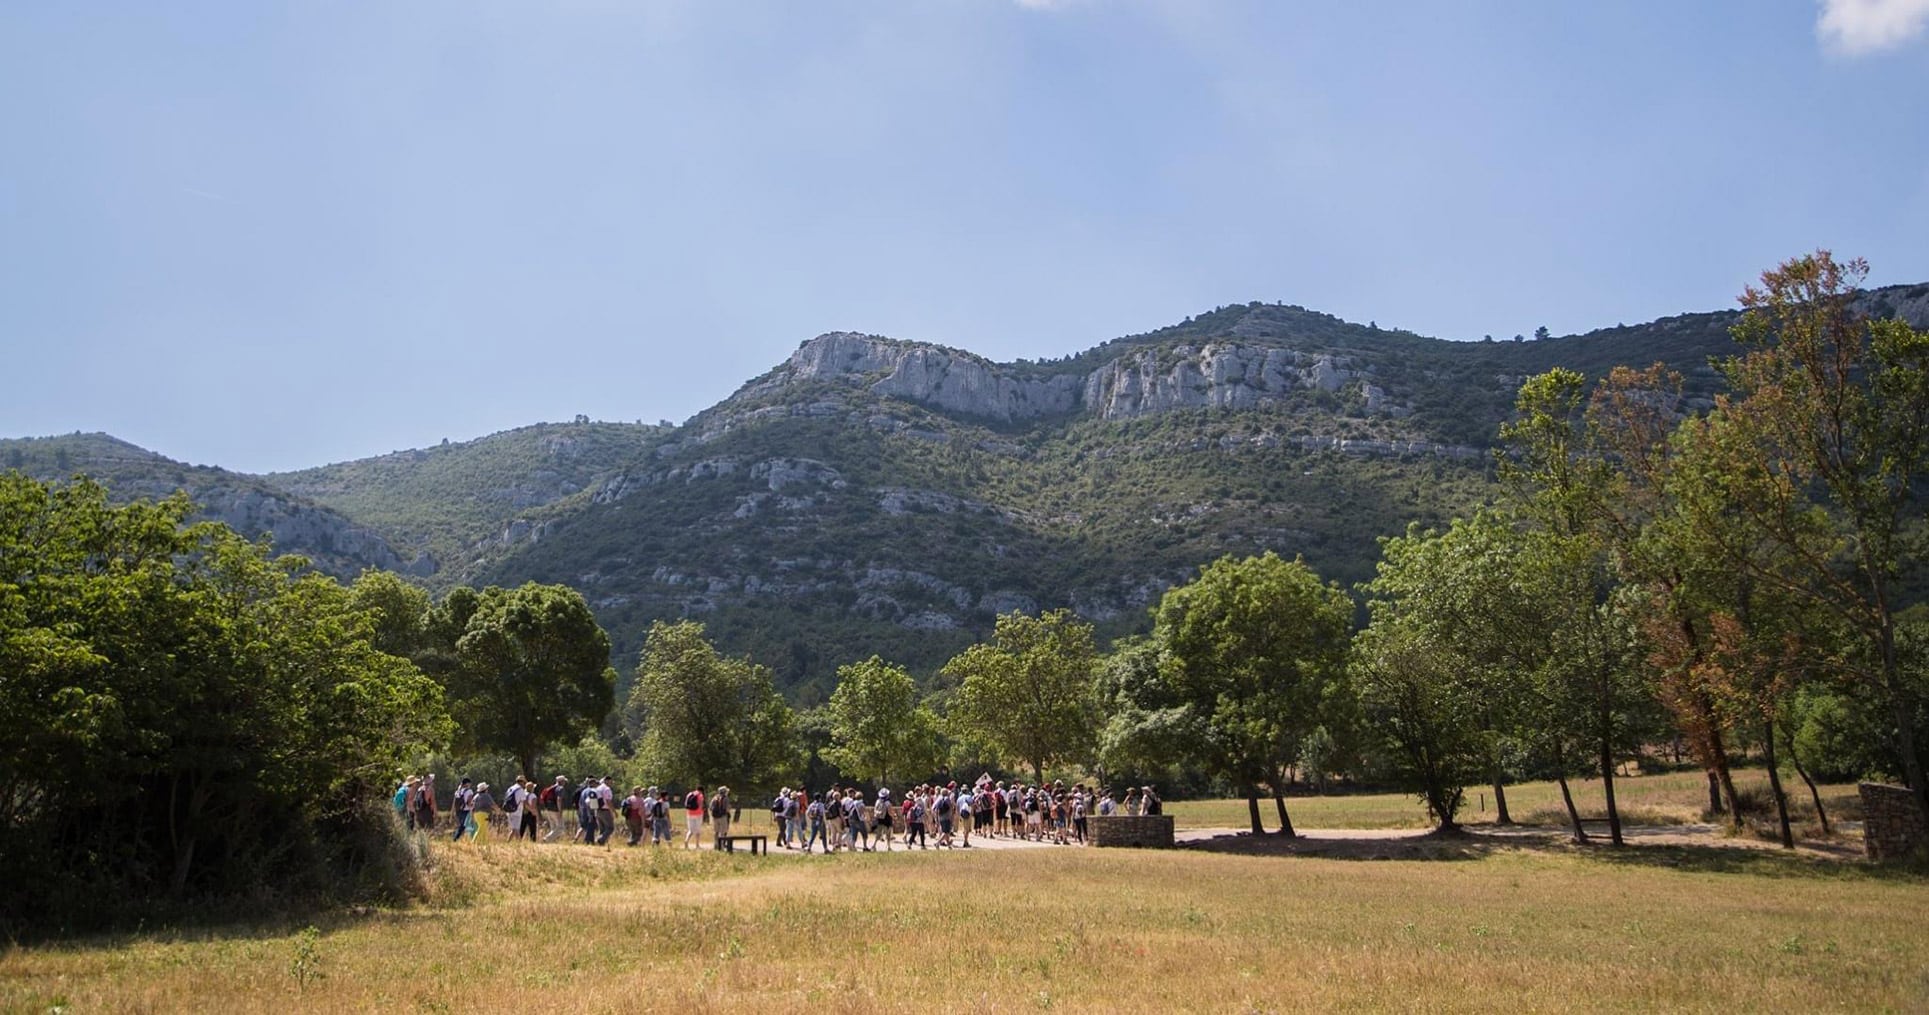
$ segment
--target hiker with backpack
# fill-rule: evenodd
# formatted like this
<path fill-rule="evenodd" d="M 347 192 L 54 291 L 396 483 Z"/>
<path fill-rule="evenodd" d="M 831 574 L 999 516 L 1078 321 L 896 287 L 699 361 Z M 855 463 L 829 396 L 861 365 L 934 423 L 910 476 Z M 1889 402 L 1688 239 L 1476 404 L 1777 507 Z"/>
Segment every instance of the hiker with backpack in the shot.
<path fill-rule="evenodd" d="M 595 790 L 597 815 L 597 837 L 596 844 L 606 846 L 614 833 L 616 820 L 615 795 L 607 776 L 599 780 Z"/>
<path fill-rule="evenodd" d="M 777 796 L 773 798 L 771 805 L 771 813 L 776 831 L 777 844 L 781 848 L 789 848 L 789 827 L 785 812 L 790 791 L 787 787 L 780 789 Z"/>
<path fill-rule="evenodd" d="M 561 809 L 568 783 L 566 777 L 558 775 L 550 786 L 545 787 L 539 795 L 537 802 L 543 822 L 549 826 L 542 841 L 553 841 L 562 828 L 561 817 Z"/>
<path fill-rule="evenodd" d="M 412 829 L 426 834 L 434 829 L 437 817 L 437 807 L 434 784 L 435 776 L 429 772 L 415 789 L 412 804 Z"/>
<path fill-rule="evenodd" d="M 687 850 L 698 848 L 700 844 L 701 832 L 706 813 L 704 787 L 700 784 L 686 794 L 684 800 L 684 810 L 686 818 L 686 833 L 683 847 Z"/>
<path fill-rule="evenodd" d="M 634 786 L 630 795 L 622 800 L 621 811 L 628 834 L 627 846 L 634 847 L 641 842 L 645 828 L 645 803 L 643 786 Z"/>
<path fill-rule="evenodd" d="M 805 812 L 809 830 L 807 838 L 803 846 L 803 853 L 810 853 L 812 844 L 821 840 L 824 845 L 824 852 L 828 854 L 832 851 L 826 832 L 826 808 L 821 797 L 813 800 L 807 792 L 799 791 L 799 798 L 806 802 Z"/>
<path fill-rule="evenodd" d="M 894 832 L 894 812 L 888 788 L 879 788 L 873 812 L 874 843 L 880 839 L 887 852 L 893 850 Z"/>
<path fill-rule="evenodd" d="M 470 778 L 463 777 L 453 797 L 452 807 L 454 814 L 454 830 L 451 841 L 460 841 L 468 829 L 475 792 Z"/>
<path fill-rule="evenodd" d="M 525 798 L 524 781 L 519 775 L 504 793 L 503 809 L 512 842 L 522 837 L 522 820 Z"/>
<path fill-rule="evenodd" d="M 578 826 L 572 840 L 594 845 L 596 830 L 595 803 L 596 797 L 593 779 L 585 777 L 581 786 L 572 793 L 572 802 Z"/>
<path fill-rule="evenodd" d="M 710 802 L 710 814 L 712 826 L 713 847 L 720 852 L 725 849 L 732 817 L 730 794 L 727 786 L 718 786 Z"/>
<path fill-rule="evenodd" d="M 670 808 L 667 795 L 653 785 L 649 790 L 649 794 L 653 799 L 650 810 L 652 845 L 669 845 L 671 838 L 671 833 L 669 816 Z"/>

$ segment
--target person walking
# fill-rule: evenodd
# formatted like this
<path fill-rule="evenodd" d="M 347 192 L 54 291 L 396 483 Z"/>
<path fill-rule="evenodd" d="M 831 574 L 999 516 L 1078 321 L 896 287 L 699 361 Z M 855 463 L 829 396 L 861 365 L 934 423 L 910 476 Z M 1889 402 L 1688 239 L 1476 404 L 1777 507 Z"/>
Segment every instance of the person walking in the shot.
<path fill-rule="evenodd" d="M 471 814 L 475 792 L 470 778 L 464 777 L 460 782 L 452 800 L 455 826 L 451 841 L 460 841 L 469 830 L 468 826 Z"/>
<path fill-rule="evenodd" d="M 653 800 L 650 813 L 651 825 L 652 845 L 668 845 L 671 840 L 670 817 L 670 805 L 666 794 L 653 785 L 648 791 Z"/>
<path fill-rule="evenodd" d="M 412 808 L 413 825 L 414 829 L 426 834 L 434 830 L 437 817 L 437 804 L 434 785 L 435 775 L 429 772 L 422 780 L 415 792 Z"/>
<path fill-rule="evenodd" d="M 606 775 L 598 780 L 594 790 L 596 813 L 596 845 L 607 846 L 614 833 L 616 820 L 615 793 L 609 783 L 609 779 Z"/>
<path fill-rule="evenodd" d="M 698 848 L 700 844 L 701 832 L 705 816 L 705 797 L 703 785 L 699 784 L 686 794 L 684 800 L 684 808 L 687 825 L 684 847 L 686 850 Z"/>
<path fill-rule="evenodd" d="M 594 845 L 598 832 L 597 808 L 598 796 L 595 777 L 583 777 L 579 789 L 575 795 L 575 808 L 577 827 L 575 839 L 589 845 Z"/>
<path fill-rule="evenodd" d="M 544 841 L 553 841 L 562 829 L 562 807 L 568 792 L 568 781 L 565 776 L 557 775 L 553 783 L 542 791 L 538 801 L 543 820 L 550 826 L 544 837 Z"/>
<path fill-rule="evenodd" d="M 874 842 L 881 840 L 886 851 L 893 851 L 894 829 L 894 813 L 888 788 L 879 788 L 873 812 L 874 822 Z"/>
<path fill-rule="evenodd" d="M 725 851 L 732 818 L 730 792 L 727 786 L 720 785 L 716 790 L 709 805 L 712 828 L 713 848 L 718 851 Z"/>
<path fill-rule="evenodd" d="M 500 810 L 486 781 L 477 784 L 471 798 L 469 813 L 469 827 L 468 834 L 472 842 L 487 843 L 489 835 L 488 826 L 490 819 Z"/>
<path fill-rule="evenodd" d="M 916 793 L 907 798 L 909 806 L 906 828 L 906 845 L 907 851 L 915 840 L 920 850 L 928 848 L 926 840 L 925 827 L 926 814 L 922 793 Z"/>
<path fill-rule="evenodd" d="M 805 812 L 809 830 L 803 849 L 804 854 L 810 853 L 812 844 L 822 840 L 825 854 L 831 853 L 830 843 L 826 834 L 826 809 L 822 798 L 812 800 L 807 791 L 800 791 L 799 795 L 802 800 L 806 801 Z"/>
<path fill-rule="evenodd" d="M 413 821 L 410 805 L 410 797 L 420 780 L 411 775 L 402 780 L 392 797 L 392 805 L 398 818 L 408 830 L 413 831 Z"/>
<path fill-rule="evenodd" d="M 641 841 L 645 831 L 646 805 L 643 786 L 635 786 L 630 794 L 623 800 L 620 811 L 623 818 L 628 836 L 627 846 L 636 847 Z"/>
<path fill-rule="evenodd" d="M 504 792 L 503 809 L 511 841 L 519 839 L 521 834 L 523 780 L 519 775 Z"/>

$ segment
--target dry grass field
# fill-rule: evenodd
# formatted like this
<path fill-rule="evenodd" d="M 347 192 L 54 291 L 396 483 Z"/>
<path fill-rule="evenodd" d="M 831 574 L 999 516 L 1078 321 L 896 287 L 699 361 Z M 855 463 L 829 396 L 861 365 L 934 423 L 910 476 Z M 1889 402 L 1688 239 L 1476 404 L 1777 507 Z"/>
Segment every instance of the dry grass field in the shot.
<path fill-rule="evenodd" d="M 17 948 L 0 954 L 0 1011 L 623 1011 L 712 1008 L 762 1012 L 942 1010 L 1203 1011 L 1451 1010 L 1929 1010 L 1929 881 L 1913 874 L 1737 847 L 1519 848 L 1494 843 L 1423 861 L 1227 855 L 1195 849 L 1149 852 L 1054 848 L 759 858 L 681 852 L 502 843 L 435 847 L 434 902 L 404 911 L 334 915 L 306 939 L 295 924 L 153 933 Z M 298 957 L 321 976 L 299 984 Z"/>

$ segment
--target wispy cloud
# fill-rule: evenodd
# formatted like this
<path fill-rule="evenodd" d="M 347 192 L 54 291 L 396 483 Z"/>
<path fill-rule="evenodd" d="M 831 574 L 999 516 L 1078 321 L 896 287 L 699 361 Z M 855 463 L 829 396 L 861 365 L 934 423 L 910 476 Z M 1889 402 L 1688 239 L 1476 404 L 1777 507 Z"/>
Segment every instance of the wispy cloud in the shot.
<path fill-rule="evenodd" d="M 1029 10 L 1050 11 L 1067 9 L 1082 4 L 1086 0 L 1012 0 L 1019 7 Z"/>
<path fill-rule="evenodd" d="M 1922 35 L 1925 25 L 1929 23 L 1929 0 L 1821 0 L 1816 32 L 1824 47 L 1833 52 L 1854 56 L 1897 47 Z"/>

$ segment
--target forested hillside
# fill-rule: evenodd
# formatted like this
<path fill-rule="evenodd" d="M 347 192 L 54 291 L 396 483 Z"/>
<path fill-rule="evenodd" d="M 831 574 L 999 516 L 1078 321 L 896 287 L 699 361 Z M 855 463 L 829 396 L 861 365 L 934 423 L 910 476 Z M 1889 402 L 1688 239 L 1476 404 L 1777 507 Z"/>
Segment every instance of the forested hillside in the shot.
<path fill-rule="evenodd" d="M 1598 378 L 1615 365 L 1666 362 L 1686 375 L 1691 403 L 1707 400 L 1718 382 L 1709 360 L 1734 353 L 1734 312 L 1692 314 L 1573 336 L 1447 342 L 1276 304 L 1233 305 L 1060 359 L 999 364 L 957 349 L 853 333 L 826 334 L 679 427 L 586 421 L 538 424 L 466 441 L 259 478 L 182 465 L 100 435 L 0 443 L 0 454 L 38 477 L 94 472 L 123 497 L 184 488 L 239 530 L 315 556 L 338 574 L 366 565 L 401 570 L 434 590 L 462 583 L 561 582 L 581 590 L 610 634 L 620 671 L 627 672 L 651 620 L 697 616 L 726 651 L 756 655 L 801 702 L 822 700 L 838 665 L 880 652 L 928 678 L 945 658 L 986 634 L 997 612 L 1070 606 L 1112 635 L 1142 628 L 1158 594 L 1224 553 L 1301 555 L 1323 575 L 1350 584 L 1370 577 L 1379 537 L 1445 521 L 1490 492 L 1493 438 L 1523 379 L 1558 365 Z M 1870 311 L 1929 321 L 1929 285 L 1876 290 L 1863 298 Z"/>

